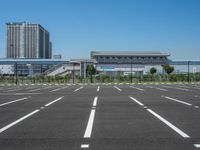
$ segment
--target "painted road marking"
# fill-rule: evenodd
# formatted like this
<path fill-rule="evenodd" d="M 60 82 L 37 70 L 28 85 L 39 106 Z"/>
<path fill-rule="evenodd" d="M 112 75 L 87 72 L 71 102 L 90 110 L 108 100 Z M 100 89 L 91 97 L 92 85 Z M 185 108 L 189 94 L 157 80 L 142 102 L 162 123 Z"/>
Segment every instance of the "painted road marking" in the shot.
<path fill-rule="evenodd" d="M 42 90 L 40 89 L 34 89 L 32 90 L 28 91 L 31 92 Z"/>
<path fill-rule="evenodd" d="M 116 86 L 113 87 L 115 88 L 121 92 L 122 90 Z"/>
<path fill-rule="evenodd" d="M 84 87 L 81 87 L 73 91 L 76 92 Z"/>
<path fill-rule="evenodd" d="M 154 88 L 162 91 L 168 91 L 168 90 L 161 88 L 156 87 Z"/>
<path fill-rule="evenodd" d="M 130 87 L 141 91 L 145 91 L 145 90 L 137 87 L 131 86 Z"/>
<path fill-rule="evenodd" d="M 90 138 L 91 136 L 93 125 L 95 114 L 95 108 L 97 104 L 98 97 L 96 96 L 94 99 L 93 104 L 93 108 L 92 108 L 88 122 L 84 136 L 84 138 Z"/>
<path fill-rule="evenodd" d="M 176 99 L 170 97 L 164 96 L 160 96 L 170 100 L 181 103 L 186 105 L 191 106 L 192 104 L 186 102 Z"/>
<path fill-rule="evenodd" d="M 147 109 L 148 112 L 149 110 L 149 112 L 160 120 L 172 129 L 184 138 L 190 138 L 190 136 L 185 133 L 175 126 L 159 115 L 150 109 Z"/>
<path fill-rule="evenodd" d="M 130 96 L 129 95 L 130 99 L 131 99 L 137 103 L 141 106 L 143 106 L 145 105 L 134 98 Z"/>
<path fill-rule="evenodd" d="M 193 87 L 191 88 L 198 89 L 199 91 L 200 88 L 198 87 Z"/>
<path fill-rule="evenodd" d="M 82 143 L 81 148 L 89 148 L 89 144 L 83 144 Z"/>
<path fill-rule="evenodd" d="M 68 87 L 61 87 L 63 88 L 58 88 L 51 91 L 49 92 L 53 92 L 61 90 L 66 88 Z"/>
<path fill-rule="evenodd" d="M 19 119 L 15 121 L 0 129 L 0 133 L 1 133 L 13 126 L 22 121 L 31 116 L 40 111 L 39 109 L 36 110 L 30 113 Z"/>
<path fill-rule="evenodd" d="M 200 148 L 200 144 L 195 144 L 193 145 L 197 148 Z"/>
<path fill-rule="evenodd" d="M 146 86 L 144 87 L 151 88 L 155 88 L 152 86 Z"/>
<path fill-rule="evenodd" d="M 93 124 L 95 115 L 95 111 L 96 110 L 92 109 L 90 115 L 87 126 L 84 136 L 84 138 L 90 138 L 91 136 Z"/>
<path fill-rule="evenodd" d="M 49 106 L 54 103 L 62 99 L 64 96 L 63 96 L 59 98 L 55 100 L 54 100 L 51 102 L 45 105 L 45 107 Z"/>
<path fill-rule="evenodd" d="M 148 88 L 152 88 L 163 91 L 168 91 L 168 90 L 161 88 L 150 86 L 145 86 Z"/>
<path fill-rule="evenodd" d="M 13 90 L 9 90 L 6 92 L 10 92 L 22 90 L 23 89 L 11 89 Z"/>
<path fill-rule="evenodd" d="M 97 92 L 99 92 L 100 91 L 100 87 L 98 85 Z"/>
<path fill-rule="evenodd" d="M 97 95 L 94 99 L 93 103 L 93 107 L 96 107 L 98 98 Z"/>
<path fill-rule="evenodd" d="M 190 91 L 192 90 L 181 88 L 175 87 L 165 86 L 161 86 L 163 87 L 175 89 L 186 91 Z"/>
<path fill-rule="evenodd" d="M 0 107 L 6 105 L 20 101 L 22 101 L 28 99 L 27 97 L 23 97 L 25 98 L 21 98 L 16 100 L 11 101 L 1 104 L 0 103 Z"/>

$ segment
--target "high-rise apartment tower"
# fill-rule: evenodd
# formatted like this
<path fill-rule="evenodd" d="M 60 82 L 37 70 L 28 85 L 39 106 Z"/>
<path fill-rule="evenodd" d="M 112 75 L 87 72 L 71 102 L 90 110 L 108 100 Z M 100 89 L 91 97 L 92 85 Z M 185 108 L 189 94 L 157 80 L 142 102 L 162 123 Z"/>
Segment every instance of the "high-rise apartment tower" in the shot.
<path fill-rule="evenodd" d="M 50 36 L 49 32 L 43 28 L 40 24 L 35 24 L 23 22 L 19 23 L 15 23 L 6 23 L 6 54 L 7 58 L 31 58 L 50 59 L 51 57 L 52 51 L 51 47 Z"/>

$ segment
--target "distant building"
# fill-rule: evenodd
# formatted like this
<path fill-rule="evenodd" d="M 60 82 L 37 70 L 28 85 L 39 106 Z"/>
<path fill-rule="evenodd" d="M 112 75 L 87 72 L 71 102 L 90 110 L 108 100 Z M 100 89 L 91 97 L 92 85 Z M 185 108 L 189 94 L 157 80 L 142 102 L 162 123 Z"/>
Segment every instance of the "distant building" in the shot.
<path fill-rule="evenodd" d="M 162 68 L 161 66 L 165 64 L 168 64 L 168 60 L 169 61 L 167 57 L 171 55 L 169 54 L 158 52 L 113 52 L 105 51 L 107 52 L 99 51 L 92 51 L 91 54 L 91 59 L 95 59 L 97 62 L 97 72 L 107 74 L 114 74 L 112 75 L 121 74 L 128 74 L 132 72 L 133 73 L 141 74 L 146 73 L 149 69 L 150 66 L 156 66 L 156 68 L 158 68 L 160 72 L 162 72 Z"/>
<path fill-rule="evenodd" d="M 23 22 L 19 23 L 17 22 L 15 23 L 6 23 L 6 57 L 9 58 L 31 58 L 50 59 L 51 57 L 51 50 L 50 35 L 48 31 L 43 28 L 40 24 L 35 24 Z"/>
<path fill-rule="evenodd" d="M 53 57 L 53 59 L 62 59 L 62 55 L 60 54 L 54 54 Z"/>

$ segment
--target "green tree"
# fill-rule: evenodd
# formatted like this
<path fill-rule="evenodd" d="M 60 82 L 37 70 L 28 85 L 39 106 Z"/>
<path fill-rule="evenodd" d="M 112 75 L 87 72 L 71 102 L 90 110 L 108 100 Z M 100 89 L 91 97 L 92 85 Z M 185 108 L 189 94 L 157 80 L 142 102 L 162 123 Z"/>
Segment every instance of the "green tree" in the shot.
<path fill-rule="evenodd" d="M 174 71 L 174 67 L 167 64 L 168 65 L 164 65 L 163 68 L 168 75 Z"/>
<path fill-rule="evenodd" d="M 168 81 L 168 76 L 174 71 L 174 67 L 167 64 L 168 65 L 164 65 L 163 68 L 164 70 L 167 74 L 167 79 Z"/>
<path fill-rule="evenodd" d="M 90 82 L 92 83 L 93 82 L 92 77 L 94 74 L 95 76 L 96 69 L 93 64 L 88 64 L 86 68 L 86 72 L 89 77 L 90 77 Z"/>
<path fill-rule="evenodd" d="M 157 69 L 153 67 L 150 69 L 150 72 L 153 76 L 157 71 Z"/>
<path fill-rule="evenodd" d="M 157 69 L 153 67 L 151 69 L 150 67 L 151 79 L 153 82 L 153 77 L 154 75 L 157 71 Z"/>

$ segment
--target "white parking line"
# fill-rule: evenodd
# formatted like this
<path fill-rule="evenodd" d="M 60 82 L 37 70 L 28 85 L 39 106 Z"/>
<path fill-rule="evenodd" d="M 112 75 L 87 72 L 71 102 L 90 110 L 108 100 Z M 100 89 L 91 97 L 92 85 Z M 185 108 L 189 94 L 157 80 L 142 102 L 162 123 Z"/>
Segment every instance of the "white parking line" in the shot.
<path fill-rule="evenodd" d="M 31 92 L 42 90 L 40 89 L 34 89 L 32 90 L 28 91 Z"/>
<path fill-rule="evenodd" d="M 64 96 L 61 97 L 45 105 L 45 107 L 49 106 L 54 103 L 62 99 Z"/>
<path fill-rule="evenodd" d="M 40 111 L 39 109 L 36 110 L 30 113 L 19 119 L 15 121 L 0 129 L 0 133 L 1 133 L 13 126 L 22 121 L 31 116 Z"/>
<path fill-rule="evenodd" d="M 150 86 L 145 86 L 148 88 L 152 88 L 163 91 L 167 91 L 169 90 L 161 88 Z"/>
<path fill-rule="evenodd" d="M 81 87 L 73 91 L 76 92 L 84 87 Z"/>
<path fill-rule="evenodd" d="M 130 87 L 141 91 L 145 91 L 145 90 L 137 87 L 131 86 Z"/>
<path fill-rule="evenodd" d="M 8 92 L 12 92 L 21 90 L 23 89 L 13 89 L 11 90 L 6 91 Z"/>
<path fill-rule="evenodd" d="M 155 88 L 152 86 L 146 86 L 144 87 L 151 88 Z"/>
<path fill-rule="evenodd" d="M 84 138 L 90 138 L 91 136 L 93 124 L 95 115 L 95 111 L 96 110 L 92 109 L 90 115 L 87 126 L 84 136 Z"/>
<path fill-rule="evenodd" d="M 190 138 L 190 136 L 185 133 L 175 126 L 159 115 L 150 109 L 147 109 L 148 112 L 149 110 L 149 112 L 160 120 L 172 129 L 184 138 Z"/>
<path fill-rule="evenodd" d="M 190 91 L 192 90 L 181 88 L 175 87 L 165 86 L 161 86 L 164 87 L 174 89 L 176 89 L 184 91 Z"/>
<path fill-rule="evenodd" d="M 166 89 L 156 87 L 154 88 L 162 91 L 169 91 Z"/>
<path fill-rule="evenodd" d="M 200 148 L 200 144 L 195 144 L 193 145 L 197 148 Z"/>
<path fill-rule="evenodd" d="M 131 99 L 137 103 L 141 106 L 143 106 L 145 105 L 134 98 L 130 96 L 129 95 L 130 99 Z"/>
<path fill-rule="evenodd" d="M 115 88 L 121 92 L 122 90 L 116 86 L 113 87 Z"/>
<path fill-rule="evenodd" d="M 22 98 L 15 100 L 4 103 L 0 104 L 0 107 L 6 105 L 20 101 L 22 101 L 27 99 L 29 98 L 25 97 L 23 98 Z"/>
<path fill-rule="evenodd" d="M 97 90 L 98 93 L 100 91 L 100 87 L 98 85 Z"/>
<path fill-rule="evenodd" d="M 163 97 L 170 100 L 181 103 L 186 105 L 191 106 L 192 104 L 179 100 L 169 97 L 165 96 L 161 96 Z"/>
<path fill-rule="evenodd" d="M 53 92 L 58 91 L 60 90 L 68 88 L 66 87 L 61 87 L 63 88 L 58 88 L 51 91 L 49 92 Z"/>
<path fill-rule="evenodd" d="M 93 103 L 93 107 L 96 107 L 98 98 L 97 95 L 94 99 Z"/>

